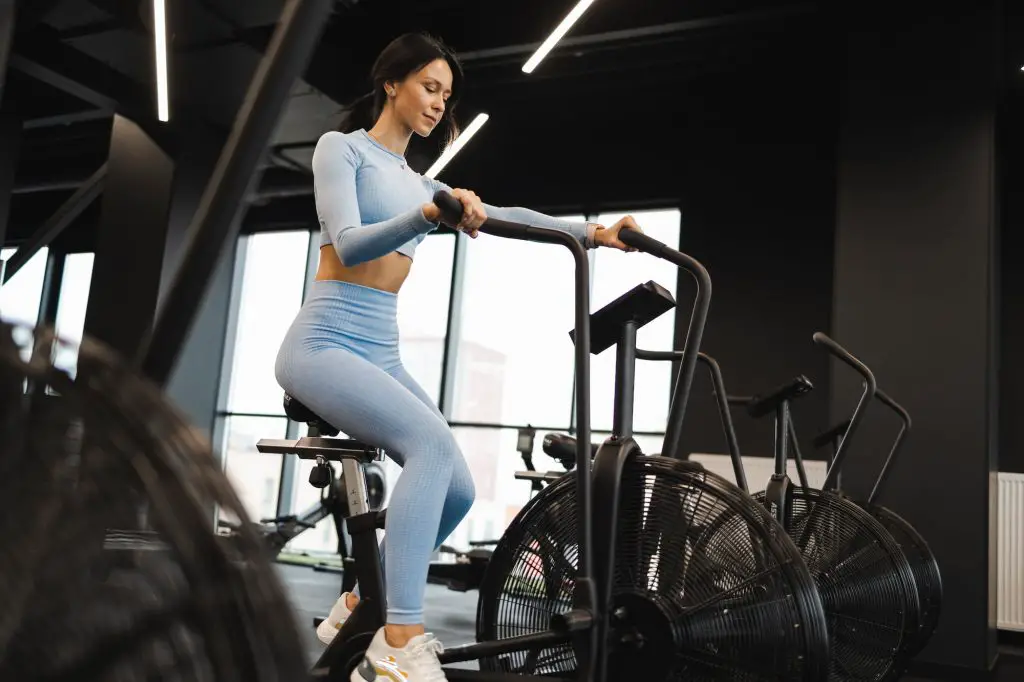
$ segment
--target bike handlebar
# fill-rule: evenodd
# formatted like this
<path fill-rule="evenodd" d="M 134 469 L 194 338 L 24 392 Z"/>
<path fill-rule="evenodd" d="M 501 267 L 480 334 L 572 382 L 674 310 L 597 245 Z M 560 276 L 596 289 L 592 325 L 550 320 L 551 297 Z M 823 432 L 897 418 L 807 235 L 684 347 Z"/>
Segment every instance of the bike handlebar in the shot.
<path fill-rule="evenodd" d="M 624 229 L 618 232 L 619 240 L 631 247 L 670 262 L 692 275 L 698 285 L 686 338 L 679 373 L 671 400 L 669 417 L 661 455 L 680 459 L 681 437 L 683 422 L 696 368 L 701 341 L 710 305 L 711 281 L 708 272 L 699 261 L 636 230 Z M 528 241 L 568 244 L 567 239 L 579 244 L 576 238 L 564 232 L 487 218 L 478 231 L 503 237 Z M 432 200 L 440 210 L 443 223 L 453 226 L 460 222 L 463 208 L 460 201 L 444 190 L 438 190 Z M 585 437 L 589 440 L 589 432 Z"/>
<path fill-rule="evenodd" d="M 815 332 L 812 338 L 815 343 L 826 348 L 828 352 L 858 372 L 864 379 L 864 390 L 852 416 L 850 422 L 834 456 L 833 461 L 826 474 L 822 489 L 833 489 L 837 487 L 841 466 L 849 449 L 849 444 L 852 436 L 862 420 L 867 405 L 878 393 L 877 383 L 874 374 L 866 365 L 835 341 L 822 332 Z"/>

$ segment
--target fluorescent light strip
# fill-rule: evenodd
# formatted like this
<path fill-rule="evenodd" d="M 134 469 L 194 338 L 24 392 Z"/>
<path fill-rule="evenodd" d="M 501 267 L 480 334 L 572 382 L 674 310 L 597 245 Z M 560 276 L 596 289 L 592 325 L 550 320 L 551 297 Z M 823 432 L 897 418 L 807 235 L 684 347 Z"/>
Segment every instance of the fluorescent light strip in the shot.
<path fill-rule="evenodd" d="M 521 71 L 530 74 L 579 19 L 595 0 L 580 0 L 577 4 L 523 66 Z"/>
<path fill-rule="evenodd" d="M 490 117 L 485 113 L 480 113 L 469 125 L 441 155 L 424 175 L 430 178 L 434 178 L 469 141 L 480 129 L 487 121 Z"/>
<path fill-rule="evenodd" d="M 160 121 L 165 122 L 169 121 L 168 69 L 166 20 L 165 11 L 165 0 L 153 0 L 156 71 L 158 110 L 158 117 Z"/>

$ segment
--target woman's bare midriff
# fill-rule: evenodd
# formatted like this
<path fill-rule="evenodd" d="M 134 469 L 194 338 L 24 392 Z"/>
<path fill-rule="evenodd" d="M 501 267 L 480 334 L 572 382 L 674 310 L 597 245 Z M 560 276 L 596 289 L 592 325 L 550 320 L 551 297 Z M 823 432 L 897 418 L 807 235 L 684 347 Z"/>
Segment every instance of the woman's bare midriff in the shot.
<path fill-rule="evenodd" d="M 412 260 L 406 256 L 393 252 L 374 260 L 349 267 L 342 264 L 334 248 L 330 245 L 321 246 L 316 280 L 334 280 L 347 282 L 397 294 L 410 272 Z"/>

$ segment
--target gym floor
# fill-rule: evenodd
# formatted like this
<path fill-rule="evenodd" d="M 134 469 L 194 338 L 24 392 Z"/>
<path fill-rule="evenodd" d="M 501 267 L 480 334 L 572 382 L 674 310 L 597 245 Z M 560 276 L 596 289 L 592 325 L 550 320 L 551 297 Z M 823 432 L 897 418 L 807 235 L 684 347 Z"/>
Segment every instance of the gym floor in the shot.
<path fill-rule="evenodd" d="M 324 648 L 316 637 L 312 624 L 313 618 L 325 616 L 338 594 L 340 579 L 337 575 L 319 572 L 307 567 L 278 564 L 281 575 L 289 591 L 305 638 L 310 665 L 317 660 Z M 448 647 L 472 642 L 475 637 L 475 623 L 477 591 L 462 593 L 451 591 L 441 586 L 427 585 L 425 611 L 428 631 L 432 632 Z M 993 676 L 984 678 L 975 677 L 904 677 L 900 682 L 943 682 L 968 679 L 972 682 L 1021 682 L 1024 678 L 1024 647 L 1004 647 L 1001 651 L 1000 664 Z M 475 668 L 475 662 L 458 666 Z"/>

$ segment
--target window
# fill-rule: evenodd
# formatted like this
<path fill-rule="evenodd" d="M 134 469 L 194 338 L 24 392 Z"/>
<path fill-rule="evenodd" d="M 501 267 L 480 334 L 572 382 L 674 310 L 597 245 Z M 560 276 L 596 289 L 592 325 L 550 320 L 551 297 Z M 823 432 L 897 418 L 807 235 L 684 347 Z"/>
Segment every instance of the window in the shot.
<path fill-rule="evenodd" d="M 263 438 L 286 438 L 287 419 L 283 417 L 263 417 L 231 416 L 226 419 L 225 437 L 222 446 L 223 459 L 227 476 L 237 492 L 246 511 L 254 521 L 277 516 L 278 494 L 280 484 L 283 455 L 264 454 L 256 451 L 256 443 Z M 221 510 L 221 519 L 233 522 L 238 520 Z"/>
<path fill-rule="evenodd" d="M 460 331 L 455 354 L 456 366 L 452 420 L 485 423 L 557 425 L 571 422 L 573 370 L 573 345 L 568 335 L 574 324 L 574 262 L 568 250 L 557 246 L 509 240 L 485 235 L 468 242 L 463 283 Z"/>
<path fill-rule="evenodd" d="M 468 549 L 470 541 L 497 540 L 532 495 L 531 482 L 514 479 L 514 472 L 526 469 L 517 448 L 518 429 L 506 428 L 456 427 L 454 433 L 471 471 L 477 493 L 475 502 L 471 510 L 445 543 L 461 550 Z M 533 461 L 537 471 L 564 471 L 560 464 L 542 452 L 543 439 L 547 432 L 538 431 L 535 435 Z"/>
<path fill-rule="evenodd" d="M 675 265 L 642 253 L 629 253 L 608 249 L 597 249 L 594 254 L 591 309 L 595 311 L 640 284 L 653 280 L 675 296 L 679 269 Z M 636 365 L 634 400 L 634 431 L 663 432 L 666 428 L 670 398 L 671 362 L 638 361 Z M 613 346 L 591 359 L 591 425 L 594 430 L 608 430 L 612 428 L 614 396 L 615 350 Z M 630 212 L 647 235 L 674 248 L 679 244 L 680 214 L 678 210 Z M 669 311 L 639 330 L 636 344 L 642 349 L 664 351 L 673 349 L 675 325 L 675 311 Z M 626 214 L 602 214 L 596 221 L 609 227 Z"/>
<path fill-rule="evenodd" d="M 409 276 L 402 288 L 398 303 L 398 320 L 400 332 L 400 348 L 403 364 L 412 377 L 420 384 L 436 404 L 439 400 L 442 377 L 442 368 L 451 290 L 455 236 L 450 233 L 427 237 L 417 248 L 414 263 Z"/>
<path fill-rule="evenodd" d="M 75 377 L 77 367 L 78 345 L 82 339 L 92 276 L 94 253 L 74 253 L 65 256 L 55 324 L 56 334 L 66 342 L 58 347 L 54 361 L 55 366 L 68 372 L 70 376 Z"/>
<path fill-rule="evenodd" d="M 286 332 L 301 307 L 311 233 L 304 230 L 255 234 L 246 238 L 244 249 L 244 271 L 242 277 L 236 335 L 227 404 L 227 412 L 283 414 L 282 391 L 275 378 L 274 367 L 277 354 Z"/>
<path fill-rule="evenodd" d="M 525 466 L 516 448 L 519 425 L 536 425 L 533 461 L 538 471 L 564 471 L 563 466 L 542 452 L 545 429 L 567 432 L 573 424 L 574 390 L 574 348 L 569 336 L 574 324 L 574 262 L 566 248 L 484 236 L 477 240 L 436 233 L 420 243 L 411 272 L 398 301 L 401 359 L 412 376 L 436 402 L 445 394 L 454 432 L 472 473 L 478 496 L 471 511 L 446 542 L 463 550 L 473 541 L 497 539 L 533 493 L 531 483 L 513 478 Z M 254 445 L 259 438 L 296 437 L 305 433 L 305 425 L 290 425 L 284 416 L 273 367 L 282 338 L 297 313 L 318 253 L 309 232 L 263 233 L 249 237 L 241 250 L 245 259 L 239 293 L 237 335 L 230 371 L 225 444 L 227 472 L 256 520 L 285 512 L 298 514 L 318 504 L 321 491 L 308 483 L 312 461 L 258 454 Z M 678 268 L 651 256 L 600 249 L 591 251 L 591 310 L 596 310 L 641 283 L 652 279 L 676 296 Z M 661 451 L 670 398 L 671 363 L 638 362 L 635 381 L 634 431 L 643 451 L 653 454 Z M 612 427 L 615 358 L 613 349 L 591 358 L 592 440 L 603 441 Z M 324 555 L 338 551 L 334 521 L 328 517 L 290 542 L 288 551 Z M 647 234 L 673 247 L 680 243 L 679 210 L 632 212 Z M 676 313 L 671 310 L 639 331 L 638 346 L 654 351 L 673 348 Z M 383 463 L 388 495 L 392 492 L 401 469 L 389 460 Z M 609 226 L 622 216 L 607 214 L 590 218 Z M 443 386 L 445 348 L 449 349 L 449 386 Z M 458 309 L 449 310 L 454 281 Z"/>
<path fill-rule="evenodd" d="M 262 438 L 287 438 L 288 420 L 283 416 L 282 391 L 275 380 L 274 367 L 277 353 L 284 336 L 301 305 L 311 236 L 307 231 L 261 233 L 245 237 L 238 256 L 243 265 L 240 287 L 234 298 L 239 306 L 234 346 L 226 356 L 231 358 L 229 384 L 223 428 L 222 462 L 248 513 L 255 520 L 277 516 L 284 456 L 259 453 L 254 446 Z M 225 520 L 234 521 L 229 515 L 224 515 Z"/>
<path fill-rule="evenodd" d="M 0 285 L 0 316 L 9 323 L 33 326 L 37 323 L 46 268 L 48 249 L 44 247 L 37 251 L 29 261 L 7 282 Z M 0 256 L 6 263 L 17 250 L 16 248 L 4 248 L 0 252 Z"/>
<path fill-rule="evenodd" d="M 318 502 L 321 491 L 307 483 L 313 462 L 258 453 L 254 446 L 260 438 L 281 438 L 305 435 L 306 425 L 298 425 L 298 433 L 288 433 L 288 421 L 283 417 L 282 392 L 274 374 L 275 360 L 284 336 L 302 305 L 303 292 L 316 268 L 318 233 L 292 231 L 255 234 L 245 238 L 240 253 L 242 272 L 237 294 L 238 316 L 235 345 L 228 355 L 231 359 L 225 414 L 224 464 L 228 474 L 254 519 L 273 517 L 282 504 L 291 513 L 300 513 Z M 410 373 L 436 402 L 439 398 L 451 286 L 455 239 L 453 234 L 431 235 L 419 245 L 411 273 L 404 286 L 398 309 L 402 359 Z M 290 542 L 288 551 L 336 553 L 337 539 L 333 521 L 328 517 Z M 401 469 L 389 461 L 383 466 L 390 490 Z M 290 487 L 281 501 L 279 491 L 285 473 L 291 474 Z"/>
<path fill-rule="evenodd" d="M 429 235 L 417 248 L 414 264 L 403 287 L 398 306 L 398 321 L 400 332 L 400 350 L 404 366 L 436 404 L 439 400 L 452 278 L 455 237 L 450 234 Z M 316 528 L 307 530 L 288 544 L 287 551 L 334 554 L 337 550 L 337 535 L 333 519 L 328 517 L 318 523 Z M 308 460 L 297 461 L 290 513 L 300 514 L 318 503 L 322 492 L 309 484 L 308 479 L 314 463 Z M 393 489 L 401 470 L 392 460 L 380 463 L 384 471 L 387 492 Z M 299 425 L 299 435 L 305 435 L 306 425 Z M 336 465 L 336 471 L 340 475 L 340 466 Z"/>

